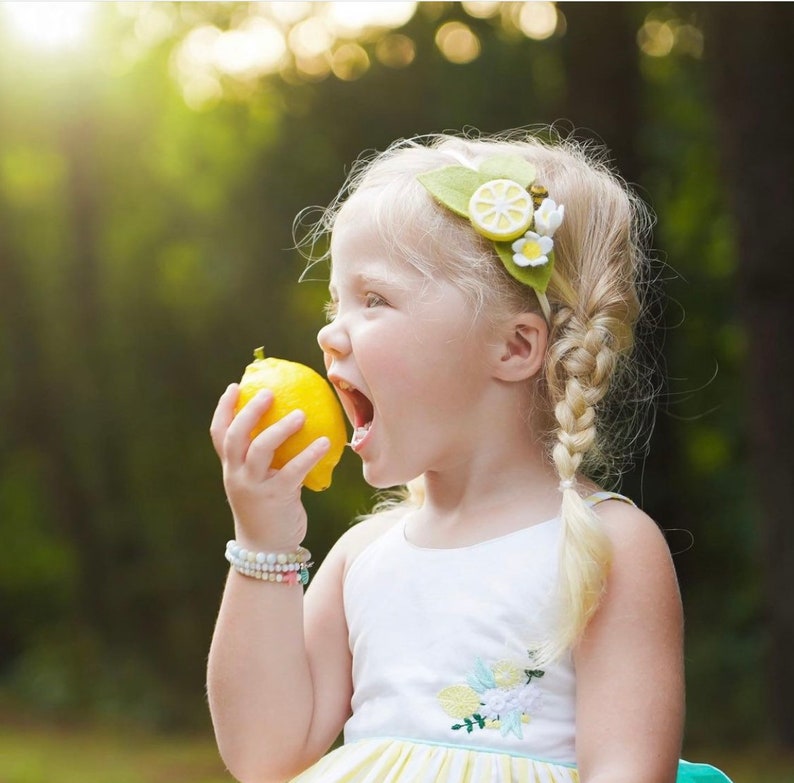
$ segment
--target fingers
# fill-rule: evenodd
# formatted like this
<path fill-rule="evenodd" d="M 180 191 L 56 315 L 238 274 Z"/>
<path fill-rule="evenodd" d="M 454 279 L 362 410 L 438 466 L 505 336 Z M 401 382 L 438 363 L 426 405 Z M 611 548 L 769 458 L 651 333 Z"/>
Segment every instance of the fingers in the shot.
<path fill-rule="evenodd" d="M 306 419 L 305 413 L 300 410 L 293 410 L 254 438 L 249 447 L 245 458 L 249 471 L 255 478 L 260 480 L 265 478 L 272 462 L 275 450 L 280 446 L 290 437 L 302 428 Z"/>
<path fill-rule="evenodd" d="M 239 412 L 235 412 L 239 394 L 239 385 L 234 383 L 229 385 L 220 398 L 210 425 L 210 432 L 214 448 L 223 462 L 225 476 L 235 476 L 233 483 L 253 481 L 258 482 L 270 477 L 277 478 L 276 484 L 292 488 L 299 488 L 308 473 L 330 449 L 330 440 L 326 437 L 318 438 L 276 472 L 270 469 L 275 450 L 304 426 L 306 418 L 304 411 L 294 410 L 251 439 L 251 432 L 273 403 L 273 394 L 268 390 L 259 391 Z"/>
<path fill-rule="evenodd" d="M 226 428 L 222 441 L 221 447 L 222 459 L 227 466 L 233 468 L 239 467 L 245 461 L 252 442 L 251 434 L 259 420 L 273 404 L 273 393 L 268 390 L 262 390 L 249 400 L 241 410 L 235 414 L 232 408 L 232 419 Z"/>
<path fill-rule="evenodd" d="M 227 430 L 235 415 L 234 409 L 236 404 L 239 392 L 239 386 L 235 383 L 231 383 L 221 396 L 214 412 L 210 426 L 210 434 L 212 442 L 217 454 L 222 458 L 223 443 Z"/>
<path fill-rule="evenodd" d="M 278 479 L 288 486 L 300 487 L 309 472 L 330 449 L 330 438 L 323 436 L 314 441 L 279 470 Z"/>

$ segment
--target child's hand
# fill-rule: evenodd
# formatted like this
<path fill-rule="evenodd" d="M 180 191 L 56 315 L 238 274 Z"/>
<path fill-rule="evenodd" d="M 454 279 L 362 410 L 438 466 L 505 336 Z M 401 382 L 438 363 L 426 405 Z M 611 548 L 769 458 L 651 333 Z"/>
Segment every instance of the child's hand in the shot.
<path fill-rule="evenodd" d="M 251 440 L 250 434 L 258 420 L 273 403 L 273 395 L 268 391 L 259 392 L 235 417 L 234 408 L 240 391 L 237 383 L 230 385 L 219 400 L 210 428 L 213 445 L 222 463 L 224 485 L 234 517 L 237 540 L 246 548 L 269 551 L 287 551 L 296 549 L 306 536 L 307 516 L 301 501 L 301 486 L 306 475 L 329 449 L 328 438 L 319 438 L 279 470 L 270 467 L 275 449 L 304 426 L 305 416 L 301 411 L 294 411 L 278 421 Z"/>

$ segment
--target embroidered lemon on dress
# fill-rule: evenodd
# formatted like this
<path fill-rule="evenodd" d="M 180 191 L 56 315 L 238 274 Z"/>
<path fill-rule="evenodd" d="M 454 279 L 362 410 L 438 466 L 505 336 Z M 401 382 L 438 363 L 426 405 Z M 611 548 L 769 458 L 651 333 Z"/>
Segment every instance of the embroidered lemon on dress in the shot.
<path fill-rule="evenodd" d="M 497 688 L 511 688 L 521 684 L 526 680 L 523 670 L 513 662 L 508 660 L 504 660 L 498 662 L 492 666 L 492 671 L 495 681 Z"/>
<path fill-rule="evenodd" d="M 320 491 L 330 487 L 333 471 L 340 459 L 347 440 L 345 419 L 338 399 L 327 381 L 315 371 L 302 364 L 272 357 L 265 358 L 263 348 L 258 348 L 254 353 L 255 360 L 247 366 L 240 382 L 240 392 L 235 413 L 239 412 L 260 390 L 267 389 L 273 391 L 274 399 L 272 405 L 252 430 L 252 438 L 293 410 L 300 409 L 306 414 L 305 425 L 276 449 L 271 466 L 277 469 L 282 467 L 319 437 L 327 436 L 331 443 L 330 449 L 305 477 L 304 486 L 314 491 Z"/>
<path fill-rule="evenodd" d="M 515 181 L 508 179 L 495 179 L 481 185 L 471 196 L 468 207 L 469 220 L 478 232 L 487 238 L 496 241 L 511 241 L 522 235 L 529 227 L 532 221 L 534 210 L 532 197 L 527 190 Z"/>
<path fill-rule="evenodd" d="M 470 687 L 463 685 L 454 685 L 445 688 L 436 695 L 440 705 L 446 714 L 453 718 L 460 719 L 466 718 L 477 712 L 481 705 L 480 698 L 478 694 Z"/>

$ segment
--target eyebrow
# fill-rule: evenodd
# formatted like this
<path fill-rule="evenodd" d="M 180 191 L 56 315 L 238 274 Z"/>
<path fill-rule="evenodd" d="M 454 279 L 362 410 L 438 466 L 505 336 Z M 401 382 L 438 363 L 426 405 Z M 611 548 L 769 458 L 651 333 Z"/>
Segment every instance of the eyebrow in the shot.
<path fill-rule="evenodd" d="M 385 285 L 393 287 L 405 287 L 397 284 L 393 278 L 389 279 L 384 277 L 364 274 L 360 274 L 356 276 L 361 283 L 376 285 Z"/>
<path fill-rule="evenodd" d="M 380 276 L 372 275 L 364 273 L 357 273 L 353 279 L 355 284 L 360 285 L 367 286 L 371 285 L 376 286 L 386 286 L 403 290 L 409 287 L 407 284 L 398 284 L 394 278 L 390 279 Z M 329 291 L 333 293 L 336 291 L 336 287 L 332 281 L 329 281 Z"/>

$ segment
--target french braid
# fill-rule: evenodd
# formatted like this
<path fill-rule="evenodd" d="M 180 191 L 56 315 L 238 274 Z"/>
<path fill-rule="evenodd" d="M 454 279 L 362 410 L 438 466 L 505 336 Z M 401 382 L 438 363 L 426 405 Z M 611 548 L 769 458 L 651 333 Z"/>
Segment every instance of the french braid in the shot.
<path fill-rule="evenodd" d="M 553 658 L 574 644 L 597 607 L 604 588 L 611 557 L 609 541 L 593 511 L 577 491 L 575 484 L 577 474 L 586 460 L 597 463 L 599 458 L 598 406 L 607 394 L 616 369 L 619 353 L 615 344 L 615 319 L 602 312 L 594 314 L 589 318 L 576 314 L 569 307 L 563 307 L 553 316 L 552 337 L 546 369 L 546 382 L 549 401 L 554 402 L 553 411 L 556 427 L 551 454 L 563 488 L 561 516 L 564 523 L 564 538 L 561 550 L 559 584 L 563 609 L 557 638 L 539 653 L 546 658 Z"/>
<path fill-rule="evenodd" d="M 641 309 L 637 287 L 638 265 L 642 258 L 637 220 L 642 214 L 639 207 L 611 174 L 602 168 L 577 185 L 576 193 L 569 194 L 567 202 L 587 219 L 571 214 L 567 232 L 559 231 L 559 264 L 549 294 L 553 307 L 544 377 L 546 403 L 550 413 L 549 453 L 560 479 L 563 498 L 561 512 L 564 530 L 560 558 L 559 586 L 562 603 L 558 635 L 541 652 L 551 659 L 576 643 L 597 608 L 607 580 L 611 558 L 610 544 L 598 517 L 576 489 L 577 475 L 609 475 L 616 455 L 616 434 L 608 413 L 612 412 L 610 404 L 622 390 L 621 376 L 634 345 L 634 326 Z"/>

